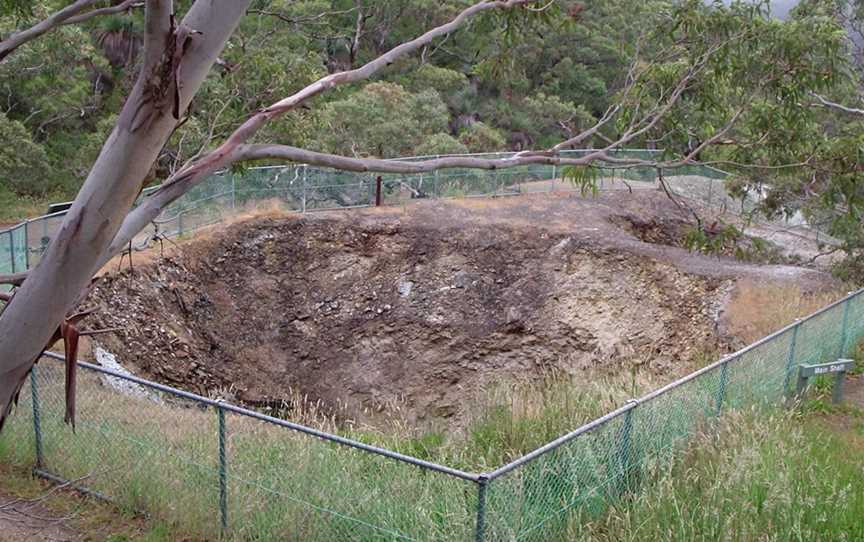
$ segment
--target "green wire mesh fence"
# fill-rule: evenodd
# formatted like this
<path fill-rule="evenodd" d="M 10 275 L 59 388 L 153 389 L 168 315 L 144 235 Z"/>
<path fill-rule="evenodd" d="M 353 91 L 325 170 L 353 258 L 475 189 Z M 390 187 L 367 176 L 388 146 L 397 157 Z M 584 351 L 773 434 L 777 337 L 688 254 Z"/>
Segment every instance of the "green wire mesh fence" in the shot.
<path fill-rule="evenodd" d="M 79 364 L 78 419 L 75 430 L 64 423 L 64 374 L 60 356 L 49 354 L 35 368 L 15 412 L 0 438 L 0 460 L 33 467 L 38 475 L 88 491 L 131 510 L 143 510 L 196 537 L 253 540 L 469 540 L 482 541 L 571 540 L 581 523 L 604 513 L 608 507 L 650 482 L 694 433 L 710 430 L 712 421 L 727 410 L 781 404 L 793 391 L 799 364 L 832 361 L 850 354 L 864 335 L 864 291 L 859 291 L 717 362 L 619 408 L 494 471 L 474 474 L 400 454 L 83 362 Z"/>
<path fill-rule="evenodd" d="M 171 205 L 133 240 L 133 246 L 139 249 L 150 246 L 158 239 L 183 236 L 269 201 L 277 202 L 281 207 L 300 212 L 365 207 L 374 205 L 378 195 L 385 205 L 401 204 L 417 198 L 460 198 L 505 196 L 549 192 L 581 191 L 582 187 L 563 178 L 561 168 L 553 165 L 530 165 L 498 170 L 482 170 L 459 168 L 419 174 L 374 174 L 347 172 L 298 164 L 269 166 L 217 173 L 195 187 Z M 756 193 L 733 197 L 725 188 L 726 172 L 707 166 L 686 166 L 660 171 L 652 167 L 617 168 L 614 164 L 596 163 L 596 188 L 600 191 L 657 189 L 661 173 L 666 191 L 712 210 L 740 216 L 744 225 L 756 224 L 755 214 L 764 195 Z M 62 225 L 65 212 L 59 212 L 28 220 L 6 231 L 0 231 L 0 274 L 19 272 L 34 266 Z M 783 233 L 818 243 L 837 245 L 837 240 L 810 226 L 800 216 L 770 222 L 774 229 L 781 228 Z M 615 156 L 647 159 L 657 159 L 663 151 L 628 149 L 614 152 Z M 507 158 L 514 153 L 478 153 L 470 157 Z M 573 150 L 560 153 L 566 157 L 581 156 L 591 150 Z M 414 161 L 440 157 L 410 157 Z M 376 194 L 379 177 L 381 181 L 380 194 Z M 831 223 L 829 217 L 820 220 L 826 224 Z"/>
<path fill-rule="evenodd" d="M 459 168 L 420 174 L 375 174 L 347 172 L 298 164 L 269 166 L 217 173 L 195 187 L 171 205 L 132 242 L 137 249 L 150 245 L 157 237 L 181 237 L 266 201 L 277 201 L 282 207 L 299 212 L 366 207 L 376 204 L 376 178 L 381 177 L 381 195 L 384 204 L 398 204 L 416 198 L 454 198 L 503 196 L 560 191 L 579 191 L 580 187 L 562 178 L 561 168 L 553 165 L 531 165 L 499 170 L 482 170 Z M 0 274 L 19 272 L 35 265 L 61 226 L 66 212 L 59 212 L 31 219 L 0 233 Z M 689 166 L 683 169 L 665 173 L 664 180 L 671 191 L 712 206 L 733 209 L 735 201 L 724 191 L 723 180 L 728 175 L 720 170 L 702 166 Z M 658 171 L 651 167 L 620 168 L 612 164 L 598 163 L 596 184 L 599 191 L 653 189 L 657 187 Z M 615 156 L 648 159 L 657 158 L 662 151 L 629 149 L 614 152 Z M 506 158 L 515 153 L 483 153 L 470 155 L 475 157 Z M 576 157 L 592 151 L 586 149 L 561 152 L 564 157 Z M 414 160 L 432 159 L 440 156 L 410 158 Z"/>
<path fill-rule="evenodd" d="M 798 367 L 803 363 L 832 361 L 850 354 L 864 334 L 864 295 L 859 291 L 805 319 L 783 329 L 736 353 L 628 404 L 531 454 L 489 474 L 487 493 L 487 530 L 490 540 L 569 540 L 568 531 L 574 522 L 583 521 L 602 513 L 610 505 L 648 481 L 695 432 L 710 428 L 709 423 L 726 409 L 779 404 L 791 395 Z"/>

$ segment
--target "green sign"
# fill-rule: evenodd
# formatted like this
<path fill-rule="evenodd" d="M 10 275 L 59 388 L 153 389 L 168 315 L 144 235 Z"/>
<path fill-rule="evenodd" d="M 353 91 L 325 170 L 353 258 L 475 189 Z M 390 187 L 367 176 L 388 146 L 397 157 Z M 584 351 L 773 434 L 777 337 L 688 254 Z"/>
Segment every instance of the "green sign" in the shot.
<path fill-rule="evenodd" d="M 842 359 L 835 362 L 822 364 L 810 365 L 800 365 L 800 375 L 803 377 L 810 377 L 818 375 L 829 374 L 841 372 L 846 372 L 852 369 L 855 361 Z"/>
<path fill-rule="evenodd" d="M 838 359 L 837 361 L 829 363 L 808 365 L 800 364 L 797 391 L 800 396 L 803 393 L 807 386 L 809 378 L 816 376 L 834 374 L 834 381 L 832 399 L 834 403 L 840 403 L 842 399 L 842 391 L 846 372 L 852 369 L 854 364 L 853 360 L 845 359 Z"/>

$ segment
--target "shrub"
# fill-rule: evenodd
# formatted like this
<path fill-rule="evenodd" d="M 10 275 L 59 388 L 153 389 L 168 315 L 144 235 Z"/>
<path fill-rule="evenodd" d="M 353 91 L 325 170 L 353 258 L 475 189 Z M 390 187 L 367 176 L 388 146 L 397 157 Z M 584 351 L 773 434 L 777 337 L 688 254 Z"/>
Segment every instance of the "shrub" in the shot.
<path fill-rule="evenodd" d="M 414 149 L 413 154 L 417 156 L 441 155 L 452 154 L 463 154 L 468 153 L 468 148 L 463 144 L 448 134 L 444 133 L 438 133 L 429 137 Z"/>
<path fill-rule="evenodd" d="M 0 140 L 4 143 L 0 149 L 0 183 L 19 195 L 36 196 L 43 196 L 50 188 L 52 180 L 52 173 L 45 150 L 31 139 L 29 132 L 20 122 L 8 119 L 5 114 L 0 113 Z"/>
<path fill-rule="evenodd" d="M 477 122 L 461 132 L 459 136 L 459 141 L 468 148 L 469 152 L 493 152 L 505 149 L 506 145 L 506 140 L 502 133 L 498 130 L 481 122 Z"/>

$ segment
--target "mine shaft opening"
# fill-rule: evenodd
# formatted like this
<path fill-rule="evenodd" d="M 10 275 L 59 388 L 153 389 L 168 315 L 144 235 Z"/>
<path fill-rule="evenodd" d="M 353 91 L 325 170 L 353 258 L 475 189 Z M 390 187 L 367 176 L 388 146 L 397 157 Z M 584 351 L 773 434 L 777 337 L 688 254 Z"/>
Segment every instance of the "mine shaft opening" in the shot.
<path fill-rule="evenodd" d="M 308 216 L 288 215 L 245 220 L 186 244 L 169 256 L 101 277 L 92 296 L 103 307 L 98 316 L 103 326 L 123 329 L 119 335 L 103 338 L 101 343 L 134 372 L 190 391 L 219 396 L 275 412 L 303 403 L 347 419 L 374 425 L 379 418 L 396 415 L 406 423 L 421 426 L 437 420 L 459 424 L 483 391 L 501 383 L 539 379 L 553 372 L 577 380 L 604 372 L 619 373 L 637 368 L 670 377 L 691 368 L 693 359 L 717 343 L 716 308 L 724 280 L 681 271 L 671 259 L 621 249 L 607 242 L 612 235 L 673 246 L 684 220 L 661 224 L 612 216 L 581 216 L 566 197 L 546 209 L 545 220 L 533 220 L 531 204 L 500 203 L 502 210 L 476 209 L 480 201 L 461 205 L 430 202 L 410 215 L 397 211 Z"/>

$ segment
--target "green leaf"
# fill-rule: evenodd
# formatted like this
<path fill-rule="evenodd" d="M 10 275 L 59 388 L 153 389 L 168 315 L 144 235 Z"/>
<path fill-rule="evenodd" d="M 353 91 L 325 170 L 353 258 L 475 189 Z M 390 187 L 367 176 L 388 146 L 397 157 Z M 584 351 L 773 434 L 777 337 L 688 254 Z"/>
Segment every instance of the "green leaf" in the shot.
<path fill-rule="evenodd" d="M 600 171 L 598 167 L 591 165 L 584 166 L 565 166 L 563 169 L 562 177 L 573 184 L 574 186 L 578 187 L 581 195 L 585 196 L 589 193 L 595 198 L 599 193 L 599 187 Z"/>

